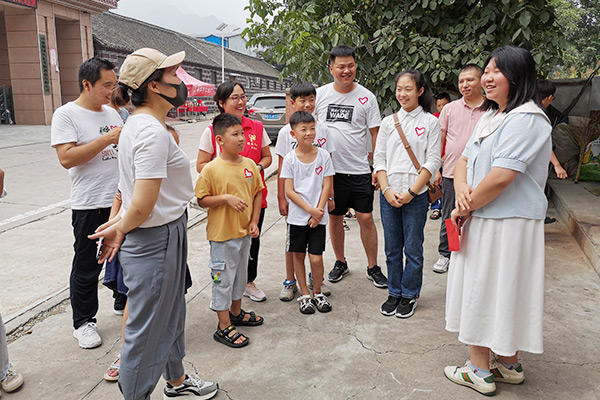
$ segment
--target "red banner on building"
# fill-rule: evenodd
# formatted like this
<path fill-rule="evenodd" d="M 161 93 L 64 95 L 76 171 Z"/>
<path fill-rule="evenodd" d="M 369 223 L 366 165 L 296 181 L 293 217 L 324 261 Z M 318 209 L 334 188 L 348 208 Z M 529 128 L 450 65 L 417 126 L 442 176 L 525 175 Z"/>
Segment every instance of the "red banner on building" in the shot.
<path fill-rule="evenodd" d="M 3 0 L 3 1 L 16 4 L 25 6 L 33 8 L 36 8 L 37 6 L 37 0 Z"/>

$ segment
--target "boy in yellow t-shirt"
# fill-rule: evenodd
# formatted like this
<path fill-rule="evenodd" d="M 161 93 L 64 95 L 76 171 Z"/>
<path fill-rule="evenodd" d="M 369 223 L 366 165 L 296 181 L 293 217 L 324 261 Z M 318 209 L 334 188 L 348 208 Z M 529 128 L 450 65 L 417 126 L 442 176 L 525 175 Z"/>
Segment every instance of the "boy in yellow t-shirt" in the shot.
<path fill-rule="evenodd" d="M 195 193 L 199 205 L 208 209 L 207 236 L 210 243 L 210 266 L 213 283 L 212 290 L 211 309 L 217 312 L 219 323 L 213 336 L 215 340 L 230 347 L 239 348 L 249 344 L 249 338 L 236 330 L 235 326 L 252 326 L 261 325 L 265 320 L 252 312 L 246 312 L 240 307 L 247 279 L 247 265 L 251 241 L 251 237 L 259 237 L 258 223 L 261 206 L 263 185 L 258 167 L 253 161 L 239 155 L 246 143 L 240 120 L 234 115 L 225 113 L 217 116 L 212 123 L 216 142 L 221 148 L 220 156 L 206 165 L 203 169 L 196 184 Z"/>

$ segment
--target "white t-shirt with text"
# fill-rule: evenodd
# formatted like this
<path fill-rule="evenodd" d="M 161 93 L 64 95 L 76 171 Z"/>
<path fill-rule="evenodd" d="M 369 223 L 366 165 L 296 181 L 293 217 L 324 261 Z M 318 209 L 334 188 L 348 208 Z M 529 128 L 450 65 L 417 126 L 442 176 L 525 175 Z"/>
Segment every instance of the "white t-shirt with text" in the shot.
<path fill-rule="evenodd" d="M 279 131 L 274 153 L 284 158 L 290 151 L 297 149 L 297 141 L 291 134 L 291 125 L 287 124 Z M 327 151 L 331 154 L 336 150 L 328 128 L 324 123 L 317 122 L 315 126 L 316 134 L 313 142 L 313 146 L 325 149 Z"/>
<path fill-rule="evenodd" d="M 314 161 L 310 164 L 306 164 L 300 161 L 297 156 L 295 151 L 290 151 L 284 158 L 280 178 L 285 179 L 293 179 L 294 187 L 294 191 L 305 201 L 313 207 L 317 207 L 323 188 L 323 181 L 325 177 L 335 175 L 335 173 L 330 155 L 327 151 L 321 148 L 317 148 L 317 155 Z M 306 226 L 312 216 L 288 198 L 289 206 L 287 221 L 290 225 Z M 325 213 L 319 224 L 326 225 L 328 220 L 327 204 L 325 207 Z"/>
<path fill-rule="evenodd" d="M 147 114 L 137 114 L 129 117 L 120 137 L 119 166 L 119 188 L 122 194 L 122 214 L 123 216 L 131 204 L 135 180 L 140 179 L 162 179 L 158 197 L 150 216 L 139 226 L 143 228 L 160 226 L 178 219 L 187 208 L 187 204 L 193 196 L 194 191 L 190 168 L 190 160 L 177 144 L 172 135 L 158 120 Z"/>
<path fill-rule="evenodd" d="M 88 210 L 111 207 L 113 199 L 116 193 L 119 173 L 118 168 L 118 145 L 109 145 L 86 163 L 69 168 L 69 174 L 71 178 L 71 208 L 75 210 Z M 68 102 L 55 111 L 52 118 L 51 131 L 51 145 L 54 147 L 61 144 L 73 143 L 77 146 L 87 144 L 107 133 L 113 128 L 123 126 L 122 118 L 114 109 L 108 106 L 103 106 L 101 111 L 92 111 L 84 108 L 73 102 Z"/>
<path fill-rule="evenodd" d="M 332 82 L 317 89 L 316 107 L 314 114 L 317 120 L 324 123 L 328 126 L 336 150 L 333 154 L 333 162 L 336 173 L 341 173 L 357 175 L 370 173 L 367 148 L 369 129 L 379 127 L 381 123 L 381 117 L 377 100 L 373 93 L 358 83 L 350 93 L 339 93 L 334 88 Z"/>

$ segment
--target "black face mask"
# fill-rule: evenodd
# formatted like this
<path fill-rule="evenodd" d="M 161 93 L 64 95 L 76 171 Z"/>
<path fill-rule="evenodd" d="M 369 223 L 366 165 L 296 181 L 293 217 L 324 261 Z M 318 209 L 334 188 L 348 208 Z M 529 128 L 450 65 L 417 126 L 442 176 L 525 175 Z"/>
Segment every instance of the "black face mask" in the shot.
<path fill-rule="evenodd" d="M 168 85 L 177 89 L 177 95 L 174 97 L 168 97 L 162 94 L 158 94 L 170 103 L 175 107 L 178 107 L 184 104 L 187 98 L 188 90 L 184 82 L 182 82 L 179 84 L 171 84 L 162 82 L 163 84 Z"/>

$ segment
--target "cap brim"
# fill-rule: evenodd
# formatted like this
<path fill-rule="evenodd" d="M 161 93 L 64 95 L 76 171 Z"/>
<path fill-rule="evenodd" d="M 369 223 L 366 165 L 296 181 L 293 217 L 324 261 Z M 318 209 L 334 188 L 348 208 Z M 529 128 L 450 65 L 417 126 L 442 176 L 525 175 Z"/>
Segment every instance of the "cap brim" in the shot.
<path fill-rule="evenodd" d="M 171 67 L 176 66 L 180 64 L 184 61 L 185 57 L 185 51 L 181 51 L 181 52 L 176 53 L 169 56 L 158 66 L 157 65 L 157 69 L 162 69 Z"/>

